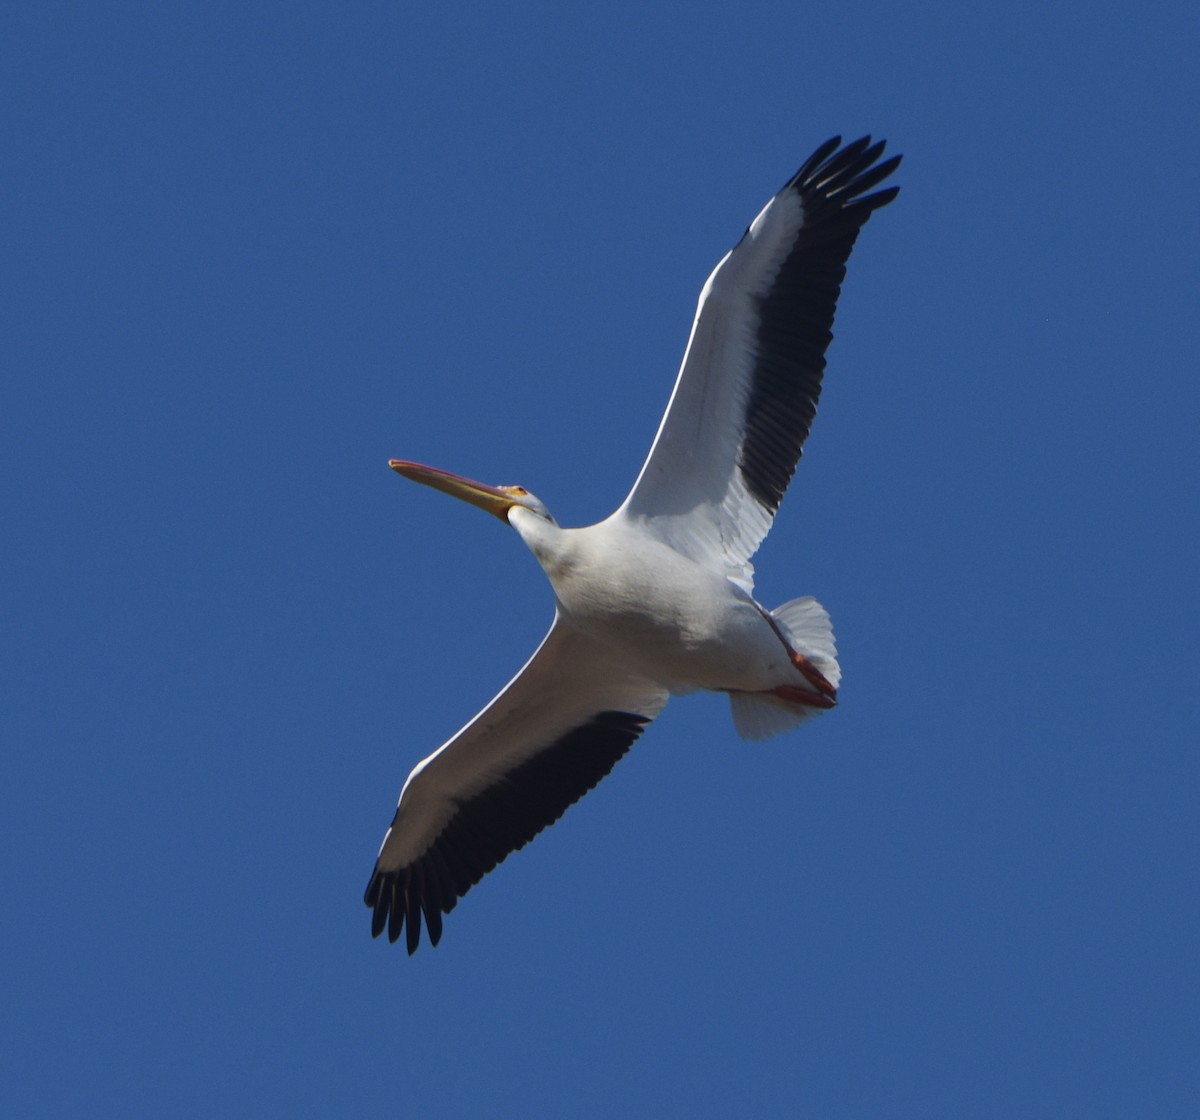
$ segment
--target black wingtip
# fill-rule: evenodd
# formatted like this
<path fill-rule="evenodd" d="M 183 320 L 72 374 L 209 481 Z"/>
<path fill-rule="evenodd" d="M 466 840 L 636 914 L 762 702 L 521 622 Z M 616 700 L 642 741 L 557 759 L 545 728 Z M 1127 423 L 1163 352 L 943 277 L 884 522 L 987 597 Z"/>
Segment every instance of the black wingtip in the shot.
<path fill-rule="evenodd" d="M 377 938 L 383 931 L 387 922 L 387 906 L 382 903 L 380 895 L 383 883 L 383 877 L 377 867 L 373 872 L 364 894 L 364 901 L 367 907 L 373 910 L 371 925 L 371 933 L 373 938 Z"/>
<path fill-rule="evenodd" d="M 372 911 L 372 936 L 377 937 L 386 929 L 389 942 L 396 943 L 404 933 L 406 950 L 412 956 L 420 945 L 423 920 L 428 943 L 437 947 L 442 935 L 442 915 L 454 910 L 457 900 L 510 853 L 522 847 L 604 777 L 638 737 L 651 717 L 636 713 L 608 710 L 599 712 L 505 775 L 503 779 L 471 798 L 458 802 L 456 812 L 426 852 L 405 866 L 394 869 L 376 867 L 363 898 Z"/>
<path fill-rule="evenodd" d="M 845 183 L 836 193 L 838 198 L 848 201 L 864 194 L 893 173 L 900 164 L 902 157 L 897 155 L 872 167 L 867 164 L 862 172 L 853 177 L 853 181 Z M 888 201 L 898 193 L 899 187 L 892 187 Z"/>
<path fill-rule="evenodd" d="M 895 185 L 866 194 L 884 181 L 900 163 L 899 155 L 881 161 L 886 142 L 865 135 L 843 146 L 837 136 L 818 147 L 789 182 L 785 192 L 800 200 L 801 210 L 791 250 L 765 286 L 756 292 L 758 321 L 754 339 L 754 366 L 737 466 L 749 492 L 771 515 L 777 510 L 796 466 L 816 412 L 837 303 L 847 262 L 860 230 L 875 210 L 891 202 L 900 191 Z"/>
<path fill-rule="evenodd" d="M 841 135 L 835 135 L 819 146 L 810 156 L 801 167 L 788 181 L 783 189 L 788 189 L 806 178 L 827 158 L 838 149 L 841 143 Z"/>
<path fill-rule="evenodd" d="M 870 154 L 871 138 L 868 134 L 848 144 L 826 161 L 819 161 L 819 176 L 813 174 L 812 178 L 819 178 L 822 183 L 826 183 L 849 171 L 861 159 Z M 885 142 L 880 142 L 877 146 L 875 155 L 882 150 Z"/>

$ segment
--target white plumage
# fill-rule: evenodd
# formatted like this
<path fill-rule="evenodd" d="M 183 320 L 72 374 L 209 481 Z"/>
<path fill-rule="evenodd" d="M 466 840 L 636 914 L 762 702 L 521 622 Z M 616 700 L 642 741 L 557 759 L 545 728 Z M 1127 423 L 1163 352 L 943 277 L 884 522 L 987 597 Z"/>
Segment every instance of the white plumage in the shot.
<path fill-rule="evenodd" d="M 678 380 L 649 456 L 625 502 L 610 518 L 588 528 L 560 529 L 541 502 L 521 487 L 494 487 L 407 461 L 391 461 L 398 473 L 485 508 L 515 528 L 547 573 L 556 597 L 555 622 L 535 654 L 503 691 L 453 738 L 415 767 L 405 784 L 365 895 L 374 929 L 395 941 L 406 926 L 409 953 L 419 945 L 422 918 L 435 945 L 441 936 L 442 918 L 485 873 L 552 822 L 609 772 L 671 695 L 702 689 L 728 692 L 738 733 L 755 739 L 775 734 L 835 705 L 840 674 L 829 617 L 815 600 L 803 597 L 770 612 L 754 600 L 752 556 L 765 536 L 798 461 L 815 411 L 838 293 L 856 236 L 873 211 L 896 197 L 896 186 L 867 194 L 897 167 L 899 156 L 878 163 L 884 145 L 865 138 L 841 148 L 838 137 L 821 146 L 763 210 L 705 283 Z"/>

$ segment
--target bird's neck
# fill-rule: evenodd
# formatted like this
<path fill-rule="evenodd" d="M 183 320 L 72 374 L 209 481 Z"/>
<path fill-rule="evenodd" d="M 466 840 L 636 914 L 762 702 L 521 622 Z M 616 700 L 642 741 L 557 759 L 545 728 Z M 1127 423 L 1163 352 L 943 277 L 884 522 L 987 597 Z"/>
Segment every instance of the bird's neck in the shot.
<path fill-rule="evenodd" d="M 545 570 L 552 583 L 571 566 L 570 531 L 563 529 L 552 521 L 520 507 L 513 507 L 508 514 L 508 519 Z"/>

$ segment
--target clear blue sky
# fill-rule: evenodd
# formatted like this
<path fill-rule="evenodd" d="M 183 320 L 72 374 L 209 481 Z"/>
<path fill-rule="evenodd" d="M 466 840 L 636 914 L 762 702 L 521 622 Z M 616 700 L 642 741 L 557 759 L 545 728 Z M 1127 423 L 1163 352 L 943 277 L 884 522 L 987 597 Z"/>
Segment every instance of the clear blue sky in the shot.
<path fill-rule="evenodd" d="M 9 3 L 0 17 L 2 508 L 4 683 L 2 722 L 4 1115 L 26 1117 L 439 1116 L 1186 1117 L 1199 1097 L 1197 647 L 1200 35 L 1195 5 L 729 4 L 62 4 Z M 395 455 L 534 489 L 566 525 L 599 520 L 624 496 L 654 435 L 706 273 L 810 150 L 832 133 L 884 135 L 905 157 L 900 200 L 871 220 L 851 261 L 819 416 L 800 471 L 758 564 L 764 602 L 813 593 L 832 611 L 845 671 L 840 709 L 794 734 L 761 744 L 738 741 L 720 697 L 677 700 L 603 785 L 463 900 L 435 952 L 372 942 L 361 894 L 404 775 L 506 682 L 548 626 L 552 597 L 520 538 L 484 514 L 398 479 L 385 465 Z"/>

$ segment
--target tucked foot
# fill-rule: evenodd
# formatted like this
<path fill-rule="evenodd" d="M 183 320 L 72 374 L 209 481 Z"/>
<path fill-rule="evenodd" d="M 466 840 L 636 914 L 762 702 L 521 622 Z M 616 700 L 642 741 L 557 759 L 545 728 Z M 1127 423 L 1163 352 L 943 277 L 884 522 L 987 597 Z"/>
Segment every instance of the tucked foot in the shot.
<path fill-rule="evenodd" d="M 806 656 L 789 648 L 790 658 L 793 664 L 811 685 L 820 693 L 836 702 L 836 691 L 834 687 Z M 828 708 L 834 705 L 829 703 Z"/>
<path fill-rule="evenodd" d="M 817 677 L 829 688 L 829 693 L 808 690 L 799 686 L 787 685 L 779 686 L 772 690 L 772 694 L 788 702 L 808 707 L 827 710 L 837 706 L 836 692 L 818 672 Z"/>

